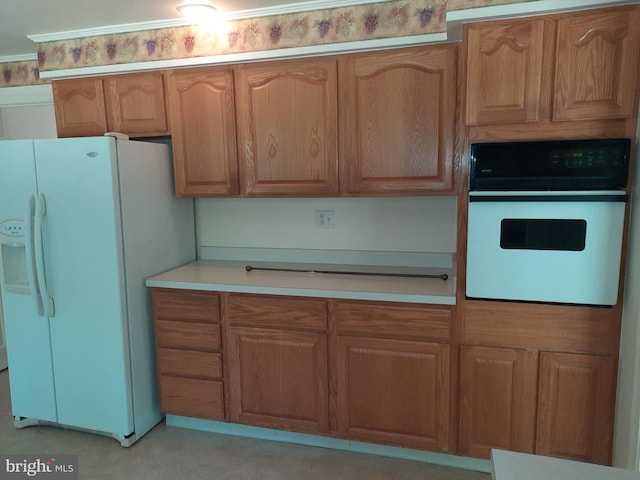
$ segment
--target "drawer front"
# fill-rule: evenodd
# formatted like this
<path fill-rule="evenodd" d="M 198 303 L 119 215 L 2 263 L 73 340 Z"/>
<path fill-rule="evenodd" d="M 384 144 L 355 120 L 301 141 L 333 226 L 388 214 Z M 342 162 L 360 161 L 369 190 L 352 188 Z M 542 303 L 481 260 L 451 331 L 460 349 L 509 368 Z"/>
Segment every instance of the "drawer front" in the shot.
<path fill-rule="evenodd" d="M 160 347 L 205 351 L 213 352 L 221 350 L 221 338 L 220 325 L 216 324 L 206 324 L 186 322 L 181 322 L 161 320 L 156 320 L 155 327 L 156 343 Z"/>
<path fill-rule="evenodd" d="M 237 294 L 227 294 L 225 300 L 225 316 L 232 325 L 248 325 L 262 327 L 302 329 L 325 331 L 327 327 L 327 301 L 320 299 L 281 297 Z"/>
<path fill-rule="evenodd" d="M 390 337 L 440 342 L 448 342 L 452 313 L 450 309 L 444 308 L 423 307 L 418 305 L 393 305 L 382 303 L 377 304 L 353 302 L 338 302 L 336 306 L 338 331 L 338 335 L 356 335 Z"/>
<path fill-rule="evenodd" d="M 222 359 L 220 353 L 213 353 L 159 348 L 157 354 L 157 359 L 158 373 L 162 375 L 175 375 L 195 378 L 212 379 L 222 379 Z"/>
<path fill-rule="evenodd" d="M 160 375 L 159 382 L 161 409 L 162 413 L 216 420 L 225 420 L 223 384 L 221 382 L 182 378 Z"/>
<path fill-rule="evenodd" d="M 220 322 L 219 297 L 217 293 L 201 291 L 160 289 L 152 289 L 152 293 L 154 317 L 157 319 L 213 323 Z"/>

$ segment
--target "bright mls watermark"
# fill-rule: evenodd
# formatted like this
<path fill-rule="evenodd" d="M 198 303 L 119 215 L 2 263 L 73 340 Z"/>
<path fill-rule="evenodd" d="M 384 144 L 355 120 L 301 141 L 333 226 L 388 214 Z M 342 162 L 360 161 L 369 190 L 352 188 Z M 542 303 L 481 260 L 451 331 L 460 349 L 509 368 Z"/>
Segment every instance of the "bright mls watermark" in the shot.
<path fill-rule="evenodd" d="M 37 479 L 45 478 L 51 480 L 78 480 L 78 459 L 77 455 L 6 455 L 0 454 L 0 480 Z"/>

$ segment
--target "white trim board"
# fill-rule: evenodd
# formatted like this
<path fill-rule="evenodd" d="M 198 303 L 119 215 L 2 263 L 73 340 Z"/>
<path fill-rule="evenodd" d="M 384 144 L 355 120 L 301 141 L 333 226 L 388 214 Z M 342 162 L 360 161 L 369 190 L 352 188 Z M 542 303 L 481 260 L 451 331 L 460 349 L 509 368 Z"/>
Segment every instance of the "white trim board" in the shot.
<path fill-rule="evenodd" d="M 45 105 L 54 105 L 52 87 L 50 84 L 44 84 L 42 85 L 21 86 L 11 87 L 6 87 L 0 88 L 0 107 L 22 106 Z"/>

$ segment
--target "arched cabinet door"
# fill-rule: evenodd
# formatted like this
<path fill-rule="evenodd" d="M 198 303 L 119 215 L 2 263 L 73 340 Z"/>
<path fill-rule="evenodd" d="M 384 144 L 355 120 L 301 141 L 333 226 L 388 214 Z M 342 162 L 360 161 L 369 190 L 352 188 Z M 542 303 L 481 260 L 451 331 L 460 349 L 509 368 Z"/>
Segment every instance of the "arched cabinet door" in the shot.
<path fill-rule="evenodd" d="M 238 178 L 233 76 L 233 70 L 229 68 L 202 68 L 172 71 L 169 75 L 169 98 L 171 114 L 173 151 L 176 189 L 177 195 L 182 196 L 207 197 L 236 195 L 239 191 Z"/>
<path fill-rule="evenodd" d="M 551 66 L 552 57 L 548 54 L 553 44 L 553 24 L 547 19 L 525 19 L 469 24 L 465 25 L 466 64 L 467 68 L 465 121 L 467 125 L 495 124 L 517 122 L 538 122 L 548 114 L 548 107 L 543 99 L 549 96 L 549 84 L 546 80 L 545 69 Z"/>
<path fill-rule="evenodd" d="M 576 120 L 629 118 L 634 112 L 636 80 L 640 50 L 640 8 L 633 6 L 613 9 L 596 14 L 590 13 L 559 19 L 558 24 L 554 105 L 553 112 L 553 120 Z"/>
<path fill-rule="evenodd" d="M 332 58 L 321 58 L 239 65 L 236 87 L 237 99 L 240 172 L 242 193 L 247 196 L 312 195 L 332 195 L 338 193 L 337 106 L 337 73 L 336 60 Z"/>
<path fill-rule="evenodd" d="M 456 45 L 443 45 L 349 55 L 339 59 L 340 83 L 339 89 L 341 134 L 340 138 L 341 192 L 347 195 L 397 195 L 452 191 L 456 77 Z"/>

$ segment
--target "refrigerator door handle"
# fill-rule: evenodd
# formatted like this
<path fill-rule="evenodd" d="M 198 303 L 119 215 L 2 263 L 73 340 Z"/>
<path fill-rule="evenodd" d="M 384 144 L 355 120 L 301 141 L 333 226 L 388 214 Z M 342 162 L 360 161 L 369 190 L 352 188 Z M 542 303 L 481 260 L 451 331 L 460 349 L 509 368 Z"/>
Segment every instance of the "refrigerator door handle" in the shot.
<path fill-rule="evenodd" d="M 34 195 L 30 195 L 26 202 L 25 215 L 25 237 L 26 259 L 27 272 L 30 289 L 30 294 L 34 302 L 36 311 L 39 316 L 44 316 L 44 309 L 37 280 L 34 241 L 34 222 L 35 200 Z"/>
<path fill-rule="evenodd" d="M 35 249 L 36 269 L 42 302 L 44 310 L 44 315 L 48 317 L 53 317 L 55 313 L 53 298 L 49 296 L 46 280 L 45 269 L 43 241 L 42 227 L 43 219 L 46 214 L 46 203 L 44 195 L 42 194 L 35 199 Z"/>

